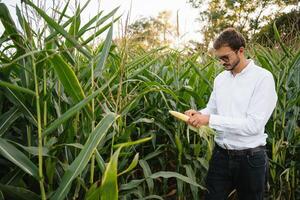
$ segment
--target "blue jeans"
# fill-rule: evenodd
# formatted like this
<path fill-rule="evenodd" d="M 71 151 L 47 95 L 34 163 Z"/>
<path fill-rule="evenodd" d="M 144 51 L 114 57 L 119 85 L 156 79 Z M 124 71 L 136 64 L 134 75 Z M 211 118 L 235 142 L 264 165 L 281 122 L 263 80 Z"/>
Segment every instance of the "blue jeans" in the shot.
<path fill-rule="evenodd" d="M 235 189 L 237 190 L 238 199 L 243 200 L 262 200 L 264 196 L 264 192 L 268 167 L 268 158 L 265 150 L 264 149 L 254 152 L 250 154 L 246 153 L 240 155 L 232 154 L 226 150 L 216 145 L 213 152 L 209 167 L 208 173 L 206 179 L 206 187 L 208 190 L 205 195 L 205 200 L 222 200 L 227 198 L 231 191 Z"/>

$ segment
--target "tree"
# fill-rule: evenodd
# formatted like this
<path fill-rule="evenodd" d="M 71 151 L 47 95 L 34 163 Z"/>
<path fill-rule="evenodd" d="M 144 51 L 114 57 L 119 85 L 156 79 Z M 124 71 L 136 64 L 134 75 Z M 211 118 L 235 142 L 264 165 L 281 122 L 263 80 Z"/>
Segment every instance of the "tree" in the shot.
<path fill-rule="evenodd" d="M 171 41 L 171 39 L 174 34 L 175 29 L 171 22 L 170 23 L 171 12 L 165 11 L 162 12 L 161 11 L 157 17 L 155 17 L 141 18 L 135 21 L 133 24 L 129 25 L 128 30 L 129 38 L 132 43 L 137 43 L 145 48 L 151 48 L 164 45 L 169 45 Z"/>
<path fill-rule="evenodd" d="M 259 43 L 264 45 L 265 46 L 270 46 L 274 45 L 275 37 L 273 26 L 274 22 L 280 34 L 282 41 L 290 46 L 298 45 L 299 48 L 300 30 L 300 11 L 291 11 L 293 12 L 283 14 L 263 27 L 261 29 L 257 34 L 253 35 L 253 36 L 252 40 Z"/>
<path fill-rule="evenodd" d="M 255 0 L 251 1 L 239 0 L 188 0 L 189 4 L 190 2 L 194 8 L 199 8 L 200 12 L 200 16 L 199 20 L 208 24 L 200 31 L 204 34 L 205 42 L 206 47 L 213 40 L 216 35 L 225 28 L 230 27 L 234 27 L 244 34 L 247 39 L 251 38 L 251 36 L 259 31 L 261 27 L 268 23 L 276 17 L 282 13 L 287 6 L 290 6 L 295 9 L 299 9 L 298 0 Z"/>

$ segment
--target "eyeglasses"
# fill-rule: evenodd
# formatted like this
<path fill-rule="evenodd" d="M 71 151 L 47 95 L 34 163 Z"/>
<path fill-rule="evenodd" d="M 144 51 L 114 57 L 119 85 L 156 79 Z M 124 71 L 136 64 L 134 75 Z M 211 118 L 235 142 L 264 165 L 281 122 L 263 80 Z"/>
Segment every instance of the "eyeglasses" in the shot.
<path fill-rule="evenodd" d="M 217 56 L 217 59 L 220 60 L 224 61 L 225 63 L 229 62 L 229 56 L 233 53 L 237 53 L 238 50 L 234 50 L 236 51 L 233 51 L 225 55 L 221 56 Z"/>

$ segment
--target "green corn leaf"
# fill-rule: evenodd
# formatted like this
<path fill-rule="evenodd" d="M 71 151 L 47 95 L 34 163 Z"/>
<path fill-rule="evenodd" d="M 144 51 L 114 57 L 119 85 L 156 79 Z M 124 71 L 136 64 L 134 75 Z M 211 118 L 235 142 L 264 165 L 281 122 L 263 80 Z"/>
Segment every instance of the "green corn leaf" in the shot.
<path fill-rule="evenodd" d="M 68 0 L 65 5 L 59 17 L 58 22 L 59 24 L 63 18 L 64 17 L 68 7 L 71 0 Z M 71 23 L 72 20 L 70 19 L 66 22 L 68 22 L 68 24 L 62 27 L 66 27 L 69 23 Z"/>
<path fill-rule="evenodd" d="M 25 34 L 26 32 L 26 37 L 29 41 L 30 39 L 32 43 L 34 43 L 32 35 L 33 30 L 30 27 L 30 26 L 24 17 L 21 13 L 21 12 L 18 6 L 16 6 L 16 13 L 18 17 L 19 23 L 21 26 L 24 32 Z"/>
<path fill-rule="evenodd" d="M 179 163 L 181 163 L 183 150 L 183 146 L 179 136 L 177 135 L 175 135 L 175 141 L 178 152 L 178 159 Z"/>
<path fill-rule="evenodd" d="M 78 31 L 77 36 L 80 37 L 87 31 L 88 31 L 90 26 L 100 17 L 103 12 L 102 10 L 101 12 L 100 12 L 96 15 L 89 21 L 83 26 L 82 27 L 82 28 Z"/>
<path fill-rule="evenodd" d="M 0 188 L 0 200 L 5 200 L 4 197 L 3 193 Z"/>
<path fill-rule="evenodd" d="M 153 123 L 154 122 L 154 118 L 148 119 L 150 118 L 140 118 L 135 121 L 131 123 L 133 124 L 142 123 Z"/>
<path fill-rule="evenodd" d="M 125 68 L 129 70 L 130 71 L 137 67 L 139 65 L 146 61 L 148 60 L 146 59 L 151 59 L 152 61 L 152 58 L 150 56 L 156 53 L 157 53 L 162 50 L 166 48 L 164 47 L 159 47 L 161 48 L 156 48 L 147 52 L 136 58 L 128 63 L 127 63 Z"/>
<path fill-rule="evenodd" d="M 9 185 L 5 185 L 0 183 L 0 191 L 2 191 L 4 195 L 5 199 L 10 199 L 27 200 L 39 200 L 41 199 L 40 196 L 33 192 L 22 187 L 18 187 Z"/>
<path fill-rule="evenodd" d="M 24 44 L 23 39 L 19 33 L 13 20 L 7 7 L 4 3 L 0 3 L 0 19 L 3 25 L 5 30 L 5 34 L 9 35 L 9 36 L 13 35 L 15 37 L 11 37 L 12 40 L 14 44 L 17 48 L 18 52 L 16 56 L 16 57 L 25 53 L 24 47 L 23 44 Z"/>
<path fill-rule="evenodd" d="M 74 53 L 73 54 L 73 50 L 70 45 L 68 48 L 65 43 L 60 44 L 56 42 L 57 47 L 60 49 L 61 55 L 63 59 L 64 57 L 65 62 L 69 63 L 71 66 L 75 66 L 76 63 L 75 58 L 73 55 Z"/>
<path fill-rule="evenodd" d="M 23 0 L 25 3 L 29 5 L 37 11 L 44 19 L 48 24 L 50 26 L 55 29 L 55 30 L 61 34 L 76 48 L 88 58 L 91 59 L 92 57 L 90 53 L 84 48 L 70 35 L 65 31 L 63 27 L 62 27 L 49 16 L 41 9 L 39 8 L 29 0 Z"/>
<path fill-rule="evenodd" d="M 102 183 L 99 192 L 100 190 L 100 198 L 102 200 L 118 200 L 118 192 L 117 173 L 118 159 L 120 151 L 121 151 L 122 147 L 120 147 L 113 155 L 110 160 L 110 161 L 107 166 L 104 174 L 102 179 Z"/>
<path fill-rule="evenodd" d="M 75 105 L 58 118 L 49 125 L 43 132 L 44 136 L 49 134 L 57 128 L 63 123 L 65 122 L 73 116 L 85 106 L 94 98 L 100 94 L 111 82 L 114 78 L 113 76 L 107 83 L 97 90 L 92 94 L 85 98 L 81 101 Z"/>
<path fill-rule="evenodd" d="M 196 66 L 195 63 L 191 62 L 188 63 L 190 63 L 192 67 L 199 76 L 210 88 L 211 90 L 213 87 L 213 85 L 212 84 L 207 77 L 209 77 L 205 75 L 205 72 L 204 72 L 199 69 L 200 68 Z M 210 64 L 211 66 L 211 62 L 207 64 L 203 69 L 209 66 Z"/>
<path fill-rule="evenodd" d="M 19 86 L 18 85 L 9 83 L 10 82 L 2 81 L 0 79 L 0 86 L 9 88 L 13 90 L 19 91 L 25 93 L 35 96 L 35 92 L 29 89 Z"/>
<path fill-rule="evenodd" d="M 13 141 L 10 140 L 8 141 L 20 147 L 29 153 L 35 156 L 38 156 L 39 152 L 39 148 L 38 147 L 30 146 L 25 146 Z M 49 149 L 46 147 L 42 147 L 42 156 L 49 156 L 48 151 L 49 153 Z"/>
<path fill-rule="evenodd" d="M 98 187 L 99 182 L 95 182 L 89 189 L 86 193 L 85 198 L 83 199 L 88 200 L 101 200 L 100 197 L 100 193 Z"/>
<path fill-rule="evenodd" d="M 8 111 L 0 116 L 0 136 L 2 136 L 15 121 L 16 120 L 20 117 L 21 113 L 19 108 L 15 106 Z"/>
<path fill-rule="evenodd" d="M 96 149 L 95 151 L 96 159 L 98 166 L 102 174 L 103 172 L 104 174 L 105 168 L 105 162 L 101 156 L 98 150 Z"/>
<path fill-rule="evenodd" d="M 196 175 L 193 169 L 192 169 L 191 165 L 185 165 L 184 168 L 185 166 L 187 176 L 191 179 L 196 182 Z M 192 185 L 190 185 L 191 191 L 192 191 L 193 199 L 197 200 L 198 198 L 199 200 L 198 188 L 196 186 Z"/>
<path fill-rule="evenodd" d="M 158 156 L 163 153 L 163 151 L 159 149 L 163 146 L 158 146 L 160 147 L 156 148 L 156 150 L 147 154 L 147 155 L 143 157 L 143 160 L 148 160 Z"/>
<path fill-rule="evenodd" d="M 293 77 L 294 79 L 295 86 L 299 91 L 300 85 L 300 49 L 296 54 L 294 58 L 292 59 L 290 64 L 291 68 L 291 70 L 288 76 L 288 81 L 290 82 Z"/>
<path fill-rule="evenodd" d="M 152 60 L 148 63 L 142 67 L 138 69 L 133 71 L 128 78 L 131 79 L 138 75 L 146 69 L 151 67 L 156 61 L 157 63 L 157 59 L 159 58 L 156 58 Z"/>
<path fill-rule="evenodd" d="M 1 179 L 1 183 L 5 184 L 6 185 L 17 185 L 22 177 L 26 174 L 23 170 L 17 167 L 16 168 L 6 173 Z"/>
<path fill-rule="evenodd" d="M 112 40 L 113 28 L 113 23 L 110 28 L 104 43 L 104 46 L 99 56 L 99 61 L 96 66 L 95 71 L 95 77 L 99 77 L 101 75 L 103 67 L 107 58 L 111 45 Z"/>
<path fill-rule="evenodd" d="M 62 11 L 62 12 L 58 13 L 60 14 L 58 21 L 58 25 L 62 20 L 64 16 L 65 18 L 66 14 L 65 14 L 68 8 L 69 4 L 71 1 L 72 0 L 68 0 L 65 5 Z M 55 37 L 55 35 L 56 37 L 58 33 L 57 31 L 53 31 L 45 40 L 45 41 L 49 41 Z M 66 22 L 62 24 L 62 27 L 65 28 L 71 23 L 72 23 L 73 18 L 69 18 Z M 80 11 L 79 15 L 80 14 L 81 14 L 84 9 L 85 9 L 88 4 L 89 4 L 90 0 L 87 0 L 85 4 Z"/>
<path fill-rule="evenodd" d="M 273 24 L 273 29 L 275 38 L 278 42 L 281 41 L 280 35 L 277 28 L 275 21 Z"/>
<path fill-rule="evenodd" d="M 11 144 L 9 143 L 4 139 L 0 138 L 0 152 L 2 155 L 4 157 L 12 162 L 23 170 L 30 175 L 34 177 L 38 180 L 39 178 L 38 173 L 38 169 L 30 159 L 24 155 L 24 154 Z"/>
<path fill-rule="evenodd" d="M 76 38 L 78 33 L 81 22 L 80 13 L 80 7 L 79 5 L 76 11 L 74 16 L 73 17 L 72 23 L 69 29 L 69 34 L 75 38 Z"/>
<path fill-rule="evenodd" d="M 70 65 L 63 60 L 61 56 L 56 54 L 51 59 L 51 61 L 56 72 L 61 82 L 64 87 L 66 92 L 72 97 L 73 101 L 77 103 L 78 102 L 85 98 L 85 96 L 82 88 L 75 74 Z"/>
<path fill-rule="evenodd" d="M 139 179 L 137 180 L 132 180 L 128 183 L 124 184 L 121 184 L 120 189 L 120 191 L 125 190 L 131 190 L 138 187 L 141 183 L 145 181 L 145 179 Z"/>
<path fill-rule="evenodd" d="M 65 13 L 67 10 L 69 4 L 71 0 L 68 0 L 66 3 L 66 4 L 63 9 L 62 12 L 61 12 L 57 23 L 59 24 L 65 15 Z M 50 41 L 59 34 L 58 33 L 58 32 L 54 30 L 52 30 L 54 29 L 50 27 L 51 31 L 51 34 L 50 35 L 46 37 L 45 42 L 46 40 L 46 43 Z M 61 28 L 66 28 L 71 22 L 72 24 L 72 18 L 69 18 L 65 23 L 61 25 L 63 27 Z"/>
<path fill-rule="evenodd" d="M 79 5 L 75 13 L 75 14 L 72 19 L 72 23 L 69 29 L 69 35 L 76 39 L 77 38 L 79 37 L 77 36 L 81 21 L 80 14 L 80 7 Z M 68 48 L 72 47 L 72 43 L 68 40 L 66 42 L 67 49 Z"/>
<path fill-rule="evenodd" d="M 12 91 L 10 88 L 6 88 L 8 92 L 8 95 L 7 95 L 10 100 L 11 97 L 11 101 L 17 106 L 20 106 L 26 113 L 26 117 L 28 114 L 28 119 L 33 122 L 34 125 L 37 126 L 37 121 L 35 117 L 30 110 L 30 107 L 26 105 L 25 104 L 25 98 L 21 95 L 16 92 Z"/>
<path fill-rule="evenodd" d="M 108 164 L 105 169 L 104 175 L 103 175 L 101 187 L 97 188 L 98 183 L 93 184 L 88 191 L 85 199 L 88 200 L 117 200 L 118 198 L 118 193 L 117 174 L 117 170 L 118 160 L 119 154 L 122 148 L 121 146 L 112 156 L 109 163 Z"/>
<path fill-rule="evenodd" d="M 101 25 L 110 18 L 114 15 L 119 8 L 120 7 L 117 7 L 109 13 L 97 21 L 95 27 L 99 27 Z M 83 46 L 92 40 L 97 36 L 102 33 L 108 28 L 112 25 L 111 24 L 107 24 L 107 25 L 100 29 L 95 33 L 91 35 L 91 36 L 82 43 Z M 84 26 L 79 30 L 78 35 L 80 36 L 84 34 L 85 32 L 89 30 L 88 27 L 100 16 L 102 12 L 101 12 L 97 15 Z M 111 22 L 113 23 L 118 20 L 121 16 L 118 17 Z"/>
<path fill-rule="evenodd" d="M 150 177 L 152 173 L 149 165 L 147 161 L 143 160 L 140 160 L 139 163 L 142 168 L 143 168 L 144 176 L 145 176 L 148 187 L 150 194 L 152 194 L 154 189 L 154 184 L 153 180 L 148 178 L 149 177 Z"/>
<path fill-rule="evenodd" d="M 200 188 L 204 190 L 206 190 L 206 188 L 200 185 L 188 177 L 185 176 L 175 172 L 164 171 L 160 171 L 160 172 L 153 173 L 153 174 L 149 176 L 149 178 L 154 179 L 161 177 L 166 178 L 176 178 L 181 180 L 182 181 L 192 185 Z"/>
<path fill-rule="evenodd" d="M 273 24 L 273 29 L 275 37 L 275 38 L 282 48 L 288 57 L 293 57 L 292 53 L 291 53 L 284 43 L 282 41 L 279 33 L 275 22 Z"/>
<path fill-rule="evenodd" d="M 117 11 L 119 8 L 119 6 L 117 7 L 110 12 L 106 15 L 97 21 L 96 26 L 96 27 L 101 25 L 110 18 L 114 16 L 114 15 Z"/>
<path fill-rule="evenodd" d="M 121 176 L 121 175 L 126 173 L 130 171 L 136 167 L 138 163 L 139 157 L 139 153 L 137 153 L 134 157 L 134 158 L 130 164 L 127 169 L 117 175 L 120 176 Z"/>
<path fill-rule="evenodd" d="M 115 120 L 117 116 L 113 113 L 110 113 L 105 115 L 103 119 L 97 125 L 92 133 L 90 133 L 86 143 L 80 153 L 72 163 L 67 170 L 63 176 L 60 185 L 51 198 L 51 200 L 60 200 L 65 198 L 69 191 L 73 180 L 82 172 L 88 163 L 90 159 L 91 156 L 95 150 L 100 141 L 104 139 L 107 132 L 110 127 Z"/>
<path fill-rule="evenodd" d="M 86 45 L 96 37 L 105 31 L 112 26 L 110 25 L 115 22 L 119 19 L 120 19 L 121 16 L 120 16 L 116 18 L 112 21 L 112 22 L 106 25 L 97 31 L 81 43 L 82 46 Z"/>
<path fill-rule="evenodd" d="M 120 146 L 125 147 L 126 147 L 142 143 L 146 142 L 152 139 L 154 137 L 152 136 L 149 137 L 140 139 L 135 141 L 122 143 L 114 145 L 114 148 L 119 148 Z"/>

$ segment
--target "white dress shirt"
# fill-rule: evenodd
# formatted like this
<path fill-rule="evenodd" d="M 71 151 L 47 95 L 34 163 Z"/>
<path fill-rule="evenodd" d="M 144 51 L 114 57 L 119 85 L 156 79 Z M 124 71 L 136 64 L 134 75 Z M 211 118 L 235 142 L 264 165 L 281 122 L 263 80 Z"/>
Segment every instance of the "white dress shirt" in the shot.
<path fill-rule="evenodd" d="M 261 145 L 265 145 L 267 136 L 265 132 L 265 126 L 273 111 L 276 105 L 277 97 L 273 76 L 270 72 L 258 66 L 251 60 L 250 61 L 247 66 L 239 73 L 234 76 L 230 71 L 224 71 L 215 78 L 213 90 L 206 108 L 200 110 L 201 113 L 210 115 L 209 123 L 209 127 L 215 129 L 217 133 L 214 139 L 217 144 L 223 148 L 239 150 L 249 148 L 253 148 Z"/>

